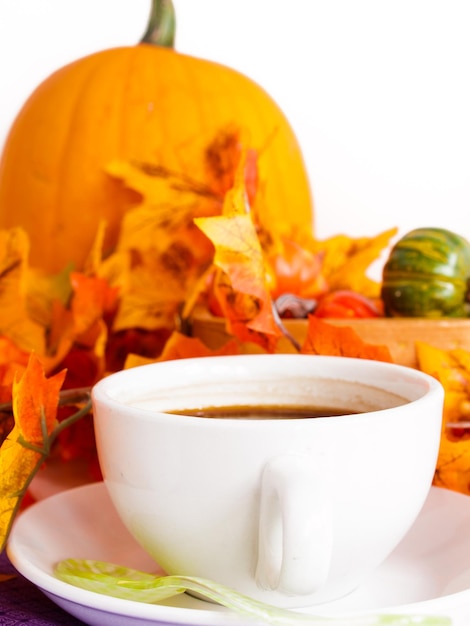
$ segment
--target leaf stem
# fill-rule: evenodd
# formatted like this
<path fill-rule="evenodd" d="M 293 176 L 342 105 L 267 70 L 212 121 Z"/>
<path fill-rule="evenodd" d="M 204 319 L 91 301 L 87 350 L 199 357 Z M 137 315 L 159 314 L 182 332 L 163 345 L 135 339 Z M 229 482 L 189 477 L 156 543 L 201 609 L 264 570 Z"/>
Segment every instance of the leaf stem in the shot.
<path fill-rule="evenodd" d="M 274 303 L 272 303 L 272 311 L 274 320 L 277 326 L 281 331 L 285 338 L 289 340 L 297 352 L 301 353 L 301 345 L 296 339 L 287 329 L 283 323 L 281 318 Z"/>
<path fill-rule="evenodd" d="M 76 412 L 74 414 L 63 420 L 57 425 L 49 436 L 49 440 L 50 444 L 54 441 L 61 432 L 70 426 L 74 423 L 82 418 L 89 413 L 92 407 L 90 392 L 88 392 L 86 402 L 83 407 Z"/>

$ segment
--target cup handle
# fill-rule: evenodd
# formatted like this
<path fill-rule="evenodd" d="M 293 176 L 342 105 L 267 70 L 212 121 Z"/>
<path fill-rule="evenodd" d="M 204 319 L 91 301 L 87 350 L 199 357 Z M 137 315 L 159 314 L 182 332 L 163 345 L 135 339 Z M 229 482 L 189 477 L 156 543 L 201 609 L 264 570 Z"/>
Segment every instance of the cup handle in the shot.
<path fill-rule="evenodd" d="M 331 517 L 331 508 L 328 496 L 326 472 L 321 470 L 318 462 L 304 455 L 284 454 L 271 459 L 264 467 L 261 482 L 258 560 L 256 570 L 256 583 L 262 588 L 276 590 L 287 595 L 307 595 L 313 593 L 323 585 L 327 578 L 330 566 L 333 539 Z"/>

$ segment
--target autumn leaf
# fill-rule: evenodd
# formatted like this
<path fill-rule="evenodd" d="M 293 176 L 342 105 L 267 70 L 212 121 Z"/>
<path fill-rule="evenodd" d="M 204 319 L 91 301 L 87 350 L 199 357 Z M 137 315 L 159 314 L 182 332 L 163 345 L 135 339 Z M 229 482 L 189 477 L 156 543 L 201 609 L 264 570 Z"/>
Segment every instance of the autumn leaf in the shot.
<path fill-rule="evenodd" d="M 69 305 L 65 306 L 58 300 L 53 302 L 48 337 L 48 353 L 42 360 L 47 371 L 50 372 L 65 364 L 68 370 L 66 387 L 70 387 L 73 381 L 82 380 L 87 386 L 93 384 L 105 373 L 106 367 L 105 363 L 106 347 L 108 339 L 108 328 L 105 318 L 115 312 L 119 289 L 110 286 L 106 280 L 97 276 L 89 276 L 76 272 L 71 272 L 70 279 L 72 294 Z"/>
<path fill-rule="evenodd" d="M 70 279 L 71 267 L 67 267 L 62 272 L 52 275 L 46 274 L 42 271 L 35 269 L 29 269 L 26 276 L 26 295 L 25 300 L 26 308 L 26 312 L 29 318 L 41 327 L 47 329 L 50 327 L 53 314 L 53 309 L 56 303 L 60 303 L 65 307 L 69 302 L 72 292 L 72 288 Z"/>
<path fill-rule="evenodd" d="M 440 381 L 445 390 L 443 418 L 443 422 L 438 459 L 434 480 L 435 485 L 461 492 L 470 495 L 470 441 L 467 428 L 462 428 L 463 437 L 459 433 L 459 429 L 448 429 L 446 424 L 468 421 L 470 417 L 470 352 L 461 349 L 445 350 L 436 348 L 424 342 L 416 342 L 416 350 L 419 368 Z"/>
<path fill-rule="evenodd" d="M 190 318 L 197 305 L 204 302 L 208 297 L 208 293 L 216 273 L 215 268 L 211 265 L 200 276 L 188 292 L 181 308 L 180 315 L 180 324 L 190 324 Z"/>
<path fill-rule="evenodd" d="M 379 259 L 381 254 L 389 246 L 391 239 L 397 234 L 398 228 L 393 228 L 372 237 L 351 238 L 345 235 L 337 235 L 323 241 L 311 241 L 311 248 L 313 252 L 323 255 L 323 263 L 322 272 L 330 290 L 348 289 L 362 294 L 368 297 L 375 298 L 380 296 L 380 284 L 367 276 L 367 271 L 373 262 Z"/>
<path fill-rule="evenodd" d="M 98 275 L 103 262 L 103 253 L 106 230 L 107 230 L 107 221 L 101 220 L 98 225 L 94 240 L 85 262 L 82 270 L 85 275 L 92 276 L 96 276 Z"/>
<path fill-rule="evenodd" d="M 108 372 L 113 372 L 121 370 L 125 367 L 126 360 L 129 355 L 136 355 L 151 359 L 156 358 L 162 351 L 172 331 L 169 329 L 161 329 L 150 331 L 145 330 L 141 328 L 131 328 L 118 333 L 110 333 L 106 347 L 106 363 Z"/>
<path fill-rule="evenodd" d="M 122 179 L 126 185 L 141 194 L 141 202 L 124 216 L 115 255 L 119 258 L 121 295 L 113 329 L 118 332 L 130 328 L 154 329 L 174 326 L 174 319 L 187 294 L 212 261 L 213 246 L 192 221 L 194 216 L 220 214 L 224 197 L 215 196 L 208 182 L 197 182 L 184 175 L 159 167 L 153 168 L 147 165 L 115 162 L 108 166 L 108 172 Z M 117 268 L 116 262 L 111 257 L 105 263 L 109 277 L 109 268 Z"/>
<path fill-rule="evenodd" d="M 125 369 L 155 362 L 181 359 L 221 355 L 235 355 L 240 353 L 240 349 L 238 344 L 234 339 L 230 340 L 217 350 L 213 350 L 207 347 L 200 339 L 193 337 L 189 337 L 181 333 L 174 331 L 166 343 L 162 352 L 158 357 L 153 359 L 131 354 L 128 357 L 125 364 Z"/>
<path fill-rule="evenodd" d="M 108 172 L 124 180 L 127 186 L 139 192 L 142 200 L 135 207 L 127 211 L 122 220 L 121 230 L 116 250 L 131 249 L 156 249 L 162 252 L 188 228 L 192 227 L 192 217 L 200 215 L 220 214 L 222 208 L 223 198 L 219 199 L 207 209 L 206 203 L 201 209 L 201 197 L 211 196 L 211 190 L 189 181 L 185 184 L 177 179 L 175 183 L 171 175 L 163 176 L 153 175 L 152 171 L 137 165 L 123 162 L 114 162 L 108 166 Z"/>
<path fill-rule="evenodd" d="M 8 536 L 12 521 L 30 481 L 48 454 L 50 447 L 50 436 L 57 424 L 56 420 L 60 389 L 65 377 L 65 370 L 46 380 L 42 364 L 33 353 L 21 378 L 13 384 L 13 403 L 14 427 L 0 448 L 0 475 L 2 479 L 0 485 L 0 542 L 2 550 Z"/>
<path fill-rule="evenodd" d="M 244 159 L 243 174 L 250 198 L 256 194 L 256 152 L 244 146 L 241 132 L 237 127 L 223 128 L 204 149 L 201 159 L 204 164 L 205 180 L 197 180 L 182 171 L 175 171 L 162 164 L 131 163 L 113 160 L 107 167 L 107 173 L 121 180 L 125 185 L 139 194 L 141 199 L 134 209 L 127 211 L 123 219 L 117 250 L 128 249 L 158 249 L 161 253 L 170 245 L 184 238 L 200 256 L 207 252 L 207 246 L 194 245 L 205 241 L 193 240 L 198 237 L 198 231 L 193 226 L 193 218 L 221 214 L 226 193 L 234 186 L 241 159 Z M 199 264 L 201 259 L 195 259 Z"/>
<path fill-rule="evenodd" d="M 27 235 L 22 229 L 16 228 L 15 229 L 0 231 L 0 334 L 10 339 L 20 350 L 29 351 L 33 350 L 42 355 L 45 351 L 45 330 L 42 326 L 31 319 L 28 313 L 26 298 L 26 290 L 27 282 L 29 242 Z"/>
<path fill-rule="evenodd" d="M 374 345 L 365 343 L 352 328 L 347 326 L 341 327 L 330 324 L 311 315 L 308 318 L 307 334 L 304 343 L 301 348 L 301 352 L 305 354 L 313 354 L 333 356 L 339 356 L 368 359 L 387 362 L 393 362 L 388 348 L 385 346 Z"/>
<path fill-rule="evenodd" d="M 86 343 L 83 337 L 91 332 L 92 334 L 99 333 L 99 329 L 95 331 L 96 326 L 101 327 L 101 323 L 105 315 L 114 311 L 118 298 L 118 289 L 109 285 L 107 281 L 97 276 L 88 276 L 84 274 L 73 271 L 70 278 L 73 290 L 73 297 L 71 305 L 71 309 L 74 320 L 74 332 L 79 339 L 80 343 Z"/>
<path fill-rule="evenodd" d="M 98 273 L 109 278 L 119 266 L 121 291 L 118 309 L 112 328 L 117 332 L 132 328 L 156 329 L 165 327 L 174 328 L 174 321 L 190 293 L 195 294 L 195 286 L 213 262 L 214 246 L 192 219 L 221 215 L 227 195 L 234 186 L 237 177 L 241 175 L 249 198 L 255 198 L 257 186 L 257 168 L 256 151 L 246 148 L 243 133 L 235 126 L 221 129 L 209 143 L 201 147 L 197 168 L 185 169 L 183 157 L 180 169 L 175 169 L 175 162 L 170 166 L 164 162 L 146 163 L 125 162 L 117 160 L 107 164 L 106 172 L 136 193 L 139 200 L 123 217 L 115 253 L 104 262 Z"/>
<path fill-rule="evenodd" d="M 470 494 L 470 445 L 468 440 L 458 441 L 451 441 L 443 434 L 441 438 L 437 465 L 433 481 L 434 486 L 443 487 L 449 489 L 468 495 Z"/>
<path fill-rule="evenodd" d="M 226 193 L 236 185 L 236 176 L 240 169 L 240 161 L 244 161 L 241 172 L 248 199 L 250 205 L 254 202 L 258 187 L 257 151 L 246 148 L 247 142 L 240 129 L 234 126 L 228 126 L 220 131 L 205 151 L 205 163 L 208 183 L 213 193 L 223 199 Z"/>
<path fill-rule="evenodd" d="M 0 336 L 0 386 L 11 387 L 15 376 L 18 371 L 23 371 L 26 367 L 29 357 L 29 353 L 18 348 L 10 338 L 4 336 Z M 0 401 L 6 401 L 4 397 Z"/>
<path fill-rule="evenodd" d="M 178 248 L 171 248 L 165 256 L 155 254 L 151 251 L 144 252 L 134 251 L 131 255 L 131 260 L 126 281 L 127 285 L 121 293 L 117 312 L 113 322 L 113 331 L 117 332 L 134 328 L 141 328 L 147 330 L 153 330 L 174 327 L 177 313 L 184 300 L 189 289 L 181 267 L 184 262 L 184 254 L 179 254 Z"/>
<path fill-rule="evenodd" d="M 215 252 L 213 263 L 219 270 L 214 282 L 214 288 L 227 321 L 227 331 L 244 342 L 253 342 L 260 345 L 269 352 L 273 351 L 282 333 L 273 316 L 272 303 L 265 279 L 265 265 L 263 253 L 249 209 L 243 180 L 226 194 L 223 215 L 209 218 L 198 218 L 194 220 L 197 225 L 214 244 Z"/>

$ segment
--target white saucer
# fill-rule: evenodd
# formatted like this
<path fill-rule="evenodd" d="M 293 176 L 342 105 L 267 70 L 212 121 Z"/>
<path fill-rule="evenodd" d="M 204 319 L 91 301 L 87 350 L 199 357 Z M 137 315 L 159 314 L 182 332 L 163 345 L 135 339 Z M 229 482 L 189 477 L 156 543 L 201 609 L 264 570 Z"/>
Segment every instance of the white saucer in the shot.
<path fill-rule="evenodd" d="M 159 569 L 131 537 L 118 518 L 103 483 L 96 483 L 51 496 L 25 510 L 16 521 L 7 548 L 10 559 L 19 572 L 36 585 L 59 606 L 91 626 L 153 626 L 158 625 L 219 626 L 247 624 L 245 620 L 220 607 L 183 595 L 157 605 L 121 600 L 80 589 L 58 580 L 52 575 L 55 562 L 70 557 L 106 560 L 151 572 Z M 367 582 L 350 595 L 336 602 L 314 607 L 303 612 L 330 616 L 349 615 L 366 612 L 420 613 L 446 615 L 453 619 L 453 626 L 468 626 L 470 622 L 470 497 L 433 487 L 427 501 L 415 525 L 397 549 Z"/>

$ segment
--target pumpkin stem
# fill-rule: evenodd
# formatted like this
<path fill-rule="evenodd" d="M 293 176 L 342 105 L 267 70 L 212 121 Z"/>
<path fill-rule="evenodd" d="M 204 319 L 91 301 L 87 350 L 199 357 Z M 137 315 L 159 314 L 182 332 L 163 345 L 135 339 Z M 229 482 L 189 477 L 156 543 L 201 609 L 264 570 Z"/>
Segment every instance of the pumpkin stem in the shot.
<path fill-rule="evenodd" d="M 145 43 L 172 48 L 174 45 L 176 20 L 175 17 L 175 12 L 172 0 L 151 0 L 150 14 L 146 32 L 143 36 L 140 43 Z"/>

